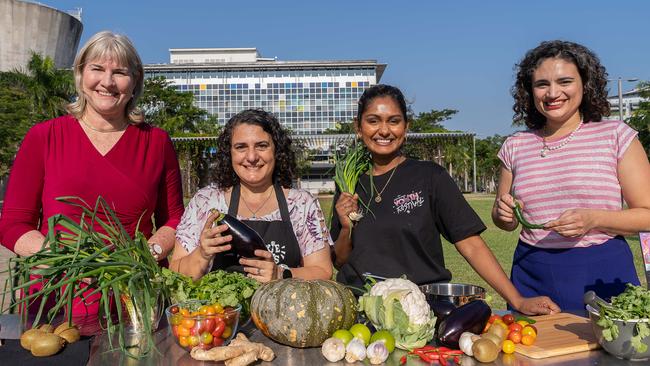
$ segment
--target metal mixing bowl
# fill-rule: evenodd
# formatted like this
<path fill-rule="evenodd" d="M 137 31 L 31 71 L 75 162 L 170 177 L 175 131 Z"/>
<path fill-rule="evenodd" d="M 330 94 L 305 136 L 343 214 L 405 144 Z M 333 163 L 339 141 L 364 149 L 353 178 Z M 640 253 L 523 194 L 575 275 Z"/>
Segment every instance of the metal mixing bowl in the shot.
<path fill-rule="evenodd" d="M 479 286 L 467 284 L 453 283 L 433 283 L 419 286 L 420 290 L 426 295 L 427 302 L 431 303 L 441 301 L 446 301 L 451 303 L 457 307 L 477 299 L 485 299 L 485 289 Z"/>
<path fill-rule="evenodd" d="M 596 323 L 600 318 L 599 311 L 595 309 L 590 305 L 586 305 L 595 335 L 600 345 L 609 353 L 618 358 L 636 361 L 642 361 L 650 359 L 650 337 L 643 338 L 643 343 L 648 346 L 648 351 L 641 353 L 637 352 L 632 346 L 630 340 L 632 338 L 635 326 L 637 322 L 643 322 L 650 323 L 650 319 L 632 320 L 625 321 L 621 320 L 613 320 L 618 326 L 619 330 L 619 334 L 617 338 L 611 342 L 604 339 L 602 334 L 603 328 Z"/>

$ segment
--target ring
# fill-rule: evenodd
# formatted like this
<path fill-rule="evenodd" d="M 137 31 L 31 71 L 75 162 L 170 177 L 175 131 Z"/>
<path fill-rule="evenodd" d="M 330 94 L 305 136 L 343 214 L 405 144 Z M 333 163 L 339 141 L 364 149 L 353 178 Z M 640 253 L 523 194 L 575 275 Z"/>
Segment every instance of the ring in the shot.
<path fill-rule="evenodd" d="M 261 275 L 261 269 L 259 268 L 257 268 L 257 275 Z"/>

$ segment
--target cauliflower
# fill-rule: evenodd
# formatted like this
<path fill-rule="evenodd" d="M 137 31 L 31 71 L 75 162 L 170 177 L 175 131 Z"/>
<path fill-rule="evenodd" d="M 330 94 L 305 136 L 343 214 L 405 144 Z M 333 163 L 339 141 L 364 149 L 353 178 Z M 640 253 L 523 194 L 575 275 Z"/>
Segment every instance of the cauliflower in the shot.
<path fill-rule="evenodd" d="M 405 291 L 403 296 L 398 298 L 403 310 L 408 316 L 411 323 L 418 325 L 426 324 L 429 320 L 431 311 L 425 296 L 420 290 L 416 284 L 408 280 L 401 278 L 391 278 L 378 283 L 371 288 L 370 293 L 371 296 L 380 296 L 384 299 L 392 293 L 397 291 L 401 292 Z"/>
<path fill-rule="evenodd" d="M 403 278 L 392 278 L 375 284 L 370 291 L 359 299 L 359 307 L 377 329 L 387 329 L 394 337 L 398 348 L 409 350 L 424 346 L 434 335 L 436 319 L 427 302 L 425 296 L 413 282 Z"/>

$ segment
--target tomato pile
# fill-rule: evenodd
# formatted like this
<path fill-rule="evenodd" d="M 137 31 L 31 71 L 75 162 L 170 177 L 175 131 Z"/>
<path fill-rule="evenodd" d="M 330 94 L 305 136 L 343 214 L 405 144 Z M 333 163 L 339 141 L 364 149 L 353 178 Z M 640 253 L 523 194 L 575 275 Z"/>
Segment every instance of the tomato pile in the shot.
<path fill-rule="evenodd" d="M 500 326 L 505 328 L 507 332 L 506 338 L 502 345 L 503 352 L 507 354 L 513 353 L 515 348 L 515 344 L 531 345 L 534 344 L 537 337 L 537 330 L 535 326 L 529 322 L 526 318 L 517 320 L 511 313 L 501 316 L 494 314 L 491 316 L 485 330 L 486 331 L 492 326 Z"/>
<path fill-rule="evenodd" d="M 233 329 L 236 329 L 240 310 L 229 307 L 223 307 L 217 303 L 212 304 L 202 305 L 195 310 L 192 309 L 192 305 L 182 306 L 174 305 L 169 308 L 169 323 L 172 329 L 172 333 L 181 347 L 190 350 L 194 347 L 197 346 L 207 350 L 213 347 L 220 346 L 233 335 Z"/>

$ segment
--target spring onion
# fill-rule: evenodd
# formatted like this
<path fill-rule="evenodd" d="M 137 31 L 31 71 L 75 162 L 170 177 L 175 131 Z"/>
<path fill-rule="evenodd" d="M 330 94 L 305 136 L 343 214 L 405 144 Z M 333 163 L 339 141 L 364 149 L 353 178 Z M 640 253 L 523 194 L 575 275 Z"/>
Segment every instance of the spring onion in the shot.
<path fill-rule="evenodd" d="M 356 144 L 343 156 L 336 155 L 334 180 L 339 190 L 353 195 L 360 176 L 371 168 L 371 162 L 370 155 L 363 144 Z M 362 212 L 351 212 L 348 216 L 352 222 L 358 222 L 363 216 Z"/>

